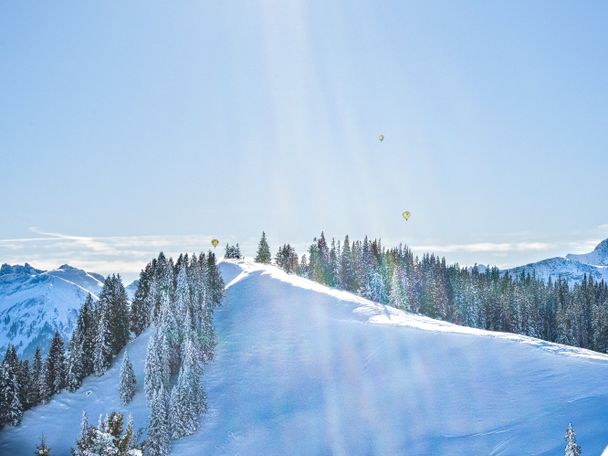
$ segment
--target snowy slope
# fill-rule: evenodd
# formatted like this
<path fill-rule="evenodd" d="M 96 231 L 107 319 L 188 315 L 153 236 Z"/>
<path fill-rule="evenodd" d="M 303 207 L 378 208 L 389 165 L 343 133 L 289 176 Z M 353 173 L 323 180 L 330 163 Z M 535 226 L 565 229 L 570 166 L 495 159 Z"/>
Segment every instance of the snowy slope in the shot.
<path fill-rule="evenodd" d="M 64 338 L 69 337 L 81 306 L 89 292 L 95 296 L 100 292 L 104 280 L 102 276 L 65 265 L 50 271 L 38 270 L 27 264 L 12 266 L 5 264 L 0 268 L 0 353 L 4 353 L 9 342 L 16 346 L 19 355 L 30 357 L 38 344 L 45 352 L 55 330 L 59 330 Z"/>
<path fill-rule="evenodd" d="M 597 245 L 593 252 L 586 254 L 568 254 L 565 258 L 561 257 L 550 258 L 537 262 L 513 268 L 509 270 L 510 274 L 515 277 L 519 276 L 522 272 L 529 274 L 546 281 L 550 278 L 554 281 L 560 278 L 567 280 L 569 284 L 580 283 L 585 275 L 590 276 L 596 281 L 604 280 L 608 282 L 608 238 Z"/>
<path fill-rule="evenodd" d="M 215 359 L 204 374 L 209 401 L 209 414 L 202 419 L 202 428 L 194 435 L 173 443 L 174 455 L 360 455 L 364 454 L 451 455 L 557 455 L 562 451 L 565 427 L 572 420 L 585 455 L 599 454 L 608 442 L 608 381 L 608 356 L 525 337 L 465 328 L 406 313 L 266 267 L 244 262 L 223 262 L 220 268 L 227 284 L 226 299 L 215 315 L 219 341 Z M 0 454 L 31 454 L 39 434 L 43 431 L 56 456 L 66 455 L 77 434 L 81 411 L 86 409 L 93 422 L 98 414 L 120 409 L 117 388 L 119 367 L 117 362 L 103 378 L 89 378 L 77 393 L 62 393 L 49 403 L 26 413 L 21 427 L 0 431 Z M 138 392 L 128 411 L 133 414 L 136 426 L 146 425 L 146 413 L 141 385 L 148 331 L 127 346 L 138 377 Z"/>

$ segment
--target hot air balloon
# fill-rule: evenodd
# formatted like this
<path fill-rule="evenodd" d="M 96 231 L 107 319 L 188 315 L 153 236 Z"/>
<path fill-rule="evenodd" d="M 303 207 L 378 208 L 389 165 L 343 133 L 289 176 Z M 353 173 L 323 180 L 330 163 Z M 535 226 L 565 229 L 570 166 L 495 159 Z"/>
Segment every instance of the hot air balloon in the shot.
<path fill-rule="evenodd" d="M 214 248 L 216 248 L 219 243 L 219 240 L 217 239 L 213 239 L 212 238 L 211 243 Z"/>
<path fill-rule="evenodd" d="M 410 211 L 404 211 L 402 214 L 403 217 L 406 221 L 409 220 L 409 219 L 411 215 Z"/>
<path fill-rule="evenodd" d="M 378 139 L 381 143 L 384 139 L 384 136 L 385 135 L 381 134 L 378 136 Z"/>

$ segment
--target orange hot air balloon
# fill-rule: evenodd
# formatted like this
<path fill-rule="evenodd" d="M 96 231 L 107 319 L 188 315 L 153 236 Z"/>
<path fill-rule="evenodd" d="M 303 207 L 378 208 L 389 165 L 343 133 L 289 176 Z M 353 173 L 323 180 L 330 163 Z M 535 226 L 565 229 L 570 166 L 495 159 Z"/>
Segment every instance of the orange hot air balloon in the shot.
<path fill-rule="evenodd" d="M 219 240 L 217 239 L 213 239 L 212 238 L 211 243 L 214 248 L 216 248 L 219 243 Z"/>

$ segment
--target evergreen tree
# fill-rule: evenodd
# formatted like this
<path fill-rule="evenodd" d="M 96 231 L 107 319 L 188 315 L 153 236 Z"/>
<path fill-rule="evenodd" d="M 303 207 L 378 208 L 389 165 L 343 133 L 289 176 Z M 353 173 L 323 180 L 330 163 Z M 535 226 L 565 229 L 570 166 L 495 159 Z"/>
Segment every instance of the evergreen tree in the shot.
<path fill-rule="evenodd" d="M 401 274 L 400 270 L 397 266 L 392 274 L 391 285 L 389 296 L 389 304 L 394 307 L 400 309 L 407 309 L 406 301 L 406 297 L 403 288 Z"/>
<path fill-rule="evenodd" d="M 193 344 L 188 340 L 185 345 L 184 350 L 184 358 L 177 381 L 171 392 L 170 407 L 171 435 L 175 439 L 194 433 L 197 427 L 197 419 L 199 414 L 206 410 L 206 398 L 200 384 L 200 371 L 194 350 Z"/>
<path fill-rule="evenodd" d="M 113 275 L 107 277 L 99 297 L 99 307 L 104 309 L 103 313 L 107 321 L 108 329 L 108 333 L 107 342 L 110 348 L 110 356 L 116 355 L 129 341 L 129 315 L 127 295 L 119 275 Z"/>
<path fill-rule="evenodd" d="M 138 450 L 137 436 L 134 430 L 134 426 L 133 419 L 131 415 L 129 416 L 126 429 L 124 435 L 119 440 L 118 445 L 118 449 L 120 454 L 132 455 L 141 454 Z"/>
<path fill-rule="evenodd" d="M 5 355 L 3 362 L 4 365 L 10 367 L 10 371 L 14 374 L 18 392 L 17 392 L 20 405 L 23 411 L 29 408 L 28 406 L 29 400 L 29 393 L 31 381 L 29 369 L 29 363 L 26 359 L 24 362 L 19 361 L 14 345 L 9 343 Z"/>
<path fill-rule="evenodd" d="M 98 313 L 99 317 L 99 321 L 94 345 L 93 358 L 93 370 L 96 376 L 100 376 L 104 374 L 111 365 L 112 354 L 111 337 L 110 329 L 109 314 L 106 307 L 101 307 Z"/>
<path fill-rule="evenodd" d="M 72 456 L 130 456 L 141 454 L 141 450 L 136 441 L 136 437 L 133 432 L 133 424 L 130 417 L 125 433 L 123 430 L 123 423 L 124 419 L 123 415 L 117 412 L 113 412 L 104 419 L 101 415 L 97 426 L 89 426 L 87 416 L 83 413 L 81 424 L 81 429 L 80 434 L 75 446 L 71 451 Z"/>
<path fill-rule="evenodd" d="M 93 364 L 95 345 L 98 327 L 98 321 L 95 309 L 95 304 L 91 295 L 89 293 L 80 311 L 77 326 L 79 330 L 77 341 L 80 346 L 80 352 L 82 355 L 80 362 L 81 373 L 82 375 L 81 379 L 95 372 Z"/>
<path fill-rule="evenodd" d="M 66 365 L 64 344 L 59 333 L 57 330 L 54 334 L 46 361 L 45 366 L 45 380 L 47 395 L 46 393 L 47 398 L 63 390 L 66 386 Z"/>
<path fill-rule="evenodd" d="M 7 347 L 3 361 L 3 364 L 12 366 L 14 372 L 16 372 L 18 363 L 18 359 L 17 355 L 16 350 L 13 344 L 9 343 Z"/>
<path fill-rule="evenodd" d="M 211 310 L 220 305 L 223 295 L 225 285 L 218 269 L 215 254 L 209 252 L 207 259 L 206 276 L 207 280 L 208 298 L 208 306 Z"/>
<path fill-rule="evenodd" d="M 150 310 L 148 304 L 148 297 L 150 293 L 151 277 L 150 264 L 145 269 L 140 272 L 138 285 L 130 310 L 130 329 L 137 337 L 142 333 L 144 329 L 148 327 L 150 323 Z"/>
<path fill-rule="evenodd" d="M 163 385 L 161 385 L 160 389 L 156 391 L 151 402 L 151 411 L 149 419 L 148 434 L 149 438 L 145 450 L 146 456 L 169 456 L 169 449 L 170 434 L 169 411 L 167 394 Z"/>
<path fill-rule="evenodd" d="M 348 234 L 345 237 L 339 262 L 338 283 L 340 288 L 349 291 L 355 291 L 356 287 L 354 278 L 353 259 Z"/>
<path fill-rule="evenodd" d="M 147 348 L 144 372 L 144 390 L 148 403 L 152 401 L 155 393 L 162 387 L 168 386 L 170 373 L 168 363 L 168 344 L 163 334 L 157 329 L 154 334 L 150 337 Z"/>
<path fill-rule="evenodd" d="M 34 452 L 34 456 L 49 456 L 51 455 L 51 451 L 49 447 L 47 445 L 44 438 L 44 434 L 42 434 L 41 437 L 40 442 L 36 448 Z"/>
<path fill-rule="evenodd" d="M 271 255 L 269 246 L 266 237 L 265 232 L 262 232 L 262 236 L 259 242 L 258 247 L 257 253 L 255 259 L 256 262 L 267 264 L 271 263 Z"/>
<path fill-rule="evenodd" d="M 94 325 L 93 308 L 93 303 L 91 295 L 89 294 L 80 310 L 75 328 L 72 334 L 69 345 L 67 361 L 67 371 L 66 378 L 67 388 L 72 392 L 77 390 L 80 386 L 83 378 L 92 373 L 92 365 L 91 360 L 93 353 L 93 340 L 91 336 L 92 332 L 90 326 Z"/>
<path fill-rule="evenodd" d="M 44 380 L 43 373 L 43 365 L 41 352 L 39 347 L 36 347 L 33 360 L 31 372 L 31 387 L 29 391 L 29 397 L 28 401 L 31 406 L 37 405 L 42 401 L 42 397 L 41 393 L 43 381 Z"/>
<path fill-rule="evenodd" d="M 29 401 L 32 394 L 32 390 L 36 389 L 36 386 L 32 379 L 32 377 L 29 360 L 25 360 L 20 362 L 18 378 L 18 382 L 20 387 L 19 394 L 19 398 L 22 405 L 24 411 L 32 407 L 33 404 Z"/>
<path fill-rule="evenodd" d="M 226 245 L 224 258 L 227 259 L 240 259 L 242 258 L 239 245 L 238 242 L 236 245 L 232 246 L 228 244 Z"/>
<path fill-rule="evenodd" d="M 0 364 L 0 429 L 7 424 L 15 426 L 20 424 L 23 412 L 23 408 L 19 398 L 19 387 L 15 373 L 11 364 L 8 362 Z"/>
<path fill-rule="evenodd" d="M 122 405 L 126 406 L 132 399 L 135 393 L 136 385 L 136 378 L 134 372 L 133 367 L 128 357 L 128 352 L 125 350 L 120 372 L 120 382 L 119 389 L 121 401 Z"/>
<path fill-rule="evenodd" d="M 581 450 L 580 446 L 576 443 L 576 436 L 573 427 L 571 423 L 569 423 L 565 437 L 566 444 L 564 456 L 581 456 Z"/>

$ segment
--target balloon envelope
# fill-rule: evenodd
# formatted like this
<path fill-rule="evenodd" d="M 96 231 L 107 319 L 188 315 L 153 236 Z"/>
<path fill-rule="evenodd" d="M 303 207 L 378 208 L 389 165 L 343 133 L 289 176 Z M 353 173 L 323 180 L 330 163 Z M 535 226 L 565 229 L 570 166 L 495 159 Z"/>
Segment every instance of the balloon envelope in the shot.
<path fill-rule="evenodd" d="M 404 211 L 402 214 L 403 217 L 406 221 L 409 220 L 411 213 L 408 211 Z"/>
<path fill-rule="evenodd" d="M 385 135 L 381 134 L 378 136 L 378 139 L 381 143 L 384 139 L 384 136 Z"/>
<path fill-rule="evenodd" d="M 219 243 L 219 240 L 217 239 L 213 239 L 212 238 L 211 243 L 214 248 L 216 248 Z"/>

